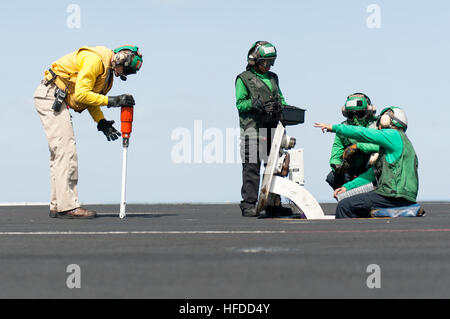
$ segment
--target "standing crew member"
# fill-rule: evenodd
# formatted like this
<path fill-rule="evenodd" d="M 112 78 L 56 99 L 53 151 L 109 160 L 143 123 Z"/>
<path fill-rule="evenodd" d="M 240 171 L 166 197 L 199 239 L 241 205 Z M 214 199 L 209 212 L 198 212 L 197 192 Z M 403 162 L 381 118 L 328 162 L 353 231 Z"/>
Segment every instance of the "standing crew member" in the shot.
<path fill-rule="evenodd" d="M 362 143 L 352 138 L 349 138 L 337 133 L 333 144 L 330 159 L 330 165 L 332 170 L 327 176 L 326 181 L 334 190 L 342 186 L 343 184 L 352 180 L 367 170 L 371 155 L 377 153 L 379 149 L 378 145 L 367 143 Z M 375 127 L 376 118 L 374 115 L 377 109 L 372 104 L 369 97 L 362 93 L 355 93 L 347 97 L 346 103 L 342 108 L 342 114 L 348 119 L 340 124 L 366 127 Z"/>
<path fill-rule="evenodd" d="M 243 216 L 250 217 L 259 216 L 256 212 L 256 203 L 258 199 L 258 195 L 260 182 L 260 172 L 261 158 L 266 157 L 270 151 L 270 147 L 271 135 L 270 128 L 275 128 L 278 122 L 278 114 L 281 109 L 286 103 L 279 87 L 278 76 L 274 73 L 269 71 L 274 64 L 277 54 L 276 48 L 270 43 L 266 41 L 258 41 L 252 45 L 247 55 L 247 65 L 246 70 L 237 76 L 235 84 L 236 90 L 236 104 L 239 114 L 241 133 L 241 157 L 243 162 L 242 171 L 243 184 L 241 190 L 242 199 L 240 206 Z M 263 139 L 266 143 L 267 147 L 264 154 L 260 154 L 260 145 Z"/>
<path fill-rule="evenodd" d="M 80 113 L 86 109 L 97 124 L 97 129 L 105 134 L 108 141 L 115 140 L 121 135 L 113 126 L 114 122 L 106 120 L 100 108 L 102 106 L 114 107 L 127 106 L 133 106 L 135 102 L 132 95 L 124 94 L 117 96 L 106 96 L 113 84 L 114 75 L 126 81 L 127 75 L 136 73 L 142 66 L 142 56 L 137 47 L 126 45 L 113 50 L 102 46 L 90 47 L 83 47 L 62 57 L 53 63 L 50 69 L 46 70 L 44 78 L 34 93 L 34 102 L 48 140 L 50 155 L 51 192 L 50 205 L 50 217 L 63 218 L 96 218 L 96 213 L 80 207 L 77 190 L 78 174 L 78 165 L 75 139 L 71 117 L 70 108 Z"/>
<path fill-rule="evenodd" d="M 373 167 L 352 181 L 335 190 L 334 196 L 344 192 L 372 182 L 376 182 L 376 190 L 346 198 L 339 202 L 336 211 L 336 218 L 368 218 L 372 209 L 379 208 L 387 208 L 407 206 L 415 204 L 418 191 L 418 161 L 416 153 L 410 141 L 405 133 L 408 125 L 406 114 L 400 107 L 388 107 L 383 110 L 378 118 L 377 125 L 378 129 L 360 127 L 344 125 L 330 125 L 316 122 L 315 127 L 321 128 L 323 132 L 335 132 L 360 141 L 379 145 L 379 156 Z M 422 208 L 418 215 L 424 214 Z"/>

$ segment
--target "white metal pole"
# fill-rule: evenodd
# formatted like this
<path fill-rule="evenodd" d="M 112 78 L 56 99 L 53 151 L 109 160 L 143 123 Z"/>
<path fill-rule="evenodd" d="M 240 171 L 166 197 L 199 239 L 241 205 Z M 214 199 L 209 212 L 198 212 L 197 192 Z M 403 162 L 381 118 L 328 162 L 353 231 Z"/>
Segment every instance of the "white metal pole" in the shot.
<path fill-rule="evenodd" d="M 123 149 L 123 156 L 122 177 L 122 185 L 121 194 L 120 211 L 120 215 L 119 213 L 120 218 L 124 218 L 126 215 L 126 183 L 127 163 L 127 151 L 128 147 L 124 146 Z"/>

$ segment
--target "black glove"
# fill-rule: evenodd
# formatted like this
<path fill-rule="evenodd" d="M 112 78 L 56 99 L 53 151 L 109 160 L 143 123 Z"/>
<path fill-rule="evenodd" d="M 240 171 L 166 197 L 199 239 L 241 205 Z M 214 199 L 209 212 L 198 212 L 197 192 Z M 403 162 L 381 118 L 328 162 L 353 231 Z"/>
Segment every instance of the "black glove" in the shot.
<path fill-rule="evenodd" d="M 132 95 L 128 94 L 121 94 L 123 95 L 115 96 L 109 96 L 108 99 L 108 105 L 107 103 L 108 108 L 111 107 L 133 106 L 135 105 L 135 101 Z"/>
<path fill-rule="evenodd" d="M 115 123 L 112 119 L 112 121 L 108 121 L 104 119 L 103 119 L 99 121 L 97 126 L 98 130 L 103 132 L 105 135 L 108 141 L 119 139 L 117 138 L 122 135 L 120 134 L 122 133 L 118 132 L 112 125 Z"/>
<path fill-rule="evenodd" d="M 282 109 L 282 104 L 277 101 L 269 101 L 264 105 L 264 109 L 268 112 L 275 114 L 281 113 Z"/>
<path fill-rule="evenodd" d="M 344 175 L 347 171 L 349 168 L 349 164 L 345 161 L 341 164 L 331 164 L 331 165 L 335 172 L 339 175 Z"/>

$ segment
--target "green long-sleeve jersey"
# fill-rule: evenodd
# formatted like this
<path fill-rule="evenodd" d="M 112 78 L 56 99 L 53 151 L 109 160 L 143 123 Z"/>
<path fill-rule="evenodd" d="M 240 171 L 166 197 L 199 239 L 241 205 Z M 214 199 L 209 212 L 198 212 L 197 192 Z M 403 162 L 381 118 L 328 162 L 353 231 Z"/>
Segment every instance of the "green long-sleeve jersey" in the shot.
<path fill-rule="evenodd" d="M 358 175 L 364 172 L 367 168 L 367 164 L 371 155 L 379 151 L 379 146 L 375 144 L 370 143 L 366 143 L 360 142 L 353 138 L 346 137 L 341 134 L 337 133 L 334 140 L 331 151 L 331 154 L 329 162 L 331 167 L 334 172 L 335 170 L 334 165 L 338 166 L 343 164 L 343 154 L 346 148 L 354 144 L 356 144 L 359 150 L 351 159 L 349 163 L 350 167 L 349 173 Z M 361 124 L 358 126 L 365 127 L 374 127 L 375 118 L 370 118 L 366 124 Z M 340 124 L 350 126 L 357 126 L 359 125 L 352 124 L 347 121 L 345 121 Z"/>
<path fill-rule="evenodd" d="M 379 151 L 379 146 L 375 144 L 369 143 L 358 142 L 357 140 L 350 138 L 346 138 L 339 134 L 336 134 L 332 147 L 330 159 L 330 164 L 341 165 L 343 161 L 342 156 L 346 148 L 351 145 L 356 144 L 359 150 L 365 154 L 375 153 Z M 345 123 L 341 125 L 346 125 Z"/>
<path fill-rule="evenodd" d="M 236 91 L 236 106 L 239 112 L 240 113 L 244 113 L 248 112 L 252 110 L 252 100 L 249 92 L 241 78 L 237 78 L 235 85 Z M 260 74 L 251 67 L 251 71 L 261 79 L 263 83 L 267 85 L 270 90 L 272 90 L 272 84 L 267 74 Z M 282 105 L 288 105 L 285 101 L 282 93 L 280 89 L 278 91 L 281 99 Z"/>
<path fill-rule="evenodd" d="M 386 161 L 389 163 L 393 163 L 399 158 L 402 153 L 403 147 L 402 139 L 399 132 L 394 129 L 384 129 L 380 130 L 373 128 L 368 128 L 338 124 L 339 125 L 333 125 L 333 131 L 344 136 L 355 139 L 362 143 L 368 143 L 375 144 L 384 149 L 386 156 Z M 375 181 L 375 177 L 374 170 L 371 168 L 353 180 L 343 185 L 348 190 L 350 190 L 368 183 Z"/>

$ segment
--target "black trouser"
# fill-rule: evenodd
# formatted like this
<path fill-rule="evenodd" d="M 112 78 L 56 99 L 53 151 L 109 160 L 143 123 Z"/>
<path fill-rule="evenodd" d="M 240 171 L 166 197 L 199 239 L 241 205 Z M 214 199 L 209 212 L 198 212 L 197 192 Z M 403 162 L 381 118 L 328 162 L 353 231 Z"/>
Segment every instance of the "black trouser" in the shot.
<path fill-rule="evenodd" d="M 336 172 L 332 171 L 327 175 L 326 181 L 333 189 L 334 190 L 341 187 L 341 186 L 350 181 L 354 178 L 353 176 L 347 173 L 343 174 L 337 174 Z"/>
<path fill-rule="evenodd" d="M 251 154 L 249 153 L 255 151 L 255 147 L 249 147 L 250 142 L 248 138 L 242 141 L 244 149 L 244 155 L 242 166 L 242 182 L 241 192 L 242 200 L 240 204 L 241 209 L 251 208 L 255 206 L 257 202 L 259 194 L 260 178 L 261 159 L 260 155 L 260 150 L 267 150 L 267 154 L 270 152 L 271 142 L 273 134 L 269 128 L 267 131 L 267 147 L 260 147 L 260 143 L 258 140 L 256 150 L 257 152 L 257 156 L 253 156 L 256 154 Z"/>
<path fill-rule="evenodd" d="M 349 170 L 342 174 L 339 174 L 332 170 L 327 176 L 326 181 L 333 189 L 334 190 L 341 187 L 346 183 L 353 180 L 354 179 L 358 176 L 367 171 L 368 167 L 360 167 L 360 168 L 356 170 L 351 165 L 349 169 Z"/>
<path fill-rule="evenodd" d="M 257 163 L 243 163 L 242 176 L 243 183 L 241 190 L 242 200 L 240 205 L 241 209 L 251 208 L 255 206 L 258 199 L 259 192 L 260 178 L 260 167 L 261 163 L 260 161 Z"/>
<path fill-rule="evenodd" d="M 375 208 L 387 208 L 407 206 L 414 204 L 416 202 L 412 202 L 403 198 L 386 197 L 378 194 L 374 191 L 370 191 L 372 192 L 360 194 L 350 197 L 346 198 L 339 202 L 336 211 L 336 219 L 343 218 L 366 218 L 370 217 L 370 211 Z"/>

